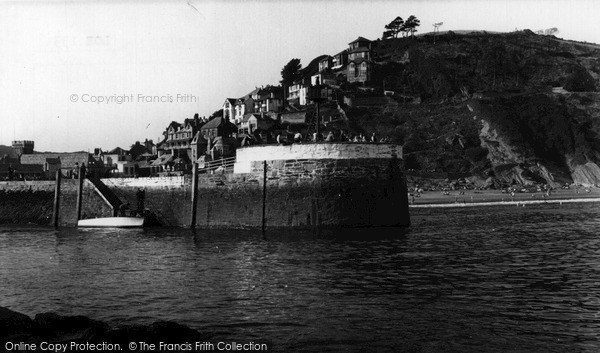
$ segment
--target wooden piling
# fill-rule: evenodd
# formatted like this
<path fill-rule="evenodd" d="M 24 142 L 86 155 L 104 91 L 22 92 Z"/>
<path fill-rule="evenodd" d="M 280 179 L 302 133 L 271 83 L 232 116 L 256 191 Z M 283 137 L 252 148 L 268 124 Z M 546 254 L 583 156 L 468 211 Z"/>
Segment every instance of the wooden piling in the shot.
<path fill-rule="evenodd" d="M 198 163 L 194 161 L 192 169 L 192 179 L 191 202 L 192 200 L 191 209 L 191 217 L 190 228 L 193 229 L 196 227 L 196 221 L 198 190 Z"/>
<path fill-rule="evenodd" d="M 84 165 L 81 165 L 78 170 L 78 182 L 77 203 L 76 213 L 77 217 L 77 221 L 81 219 L 82 200 L 83 198 L 83 186 L 85 177 L 86 169 Z"/>
<path fill-rule="evenodd" d="M 56 173 L 56 180 L 55 191 L 53 209 L 53 225 L 54 227 L 58 227 L 59 223 L 59 219 L 60 197 L 60 187 L 62 174 L 60 169 L 58 169 Z"/>
<path fill-rule="evenodd" d="M 265 232 L 266 226 L 266 203 L 267 183 L 267 164 L 266 159 L 263 163 L 263 193 L 262 202 L 263 200 L 262 209 L 262 232 Z"/>

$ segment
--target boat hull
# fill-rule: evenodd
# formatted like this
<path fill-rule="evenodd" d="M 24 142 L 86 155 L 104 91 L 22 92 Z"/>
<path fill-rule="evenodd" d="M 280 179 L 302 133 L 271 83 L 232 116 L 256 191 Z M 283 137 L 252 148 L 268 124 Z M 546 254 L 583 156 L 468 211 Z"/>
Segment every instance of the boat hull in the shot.
<path fill-rule="evenodd" d="M 138 217 L 107 217 L 103 218 L 95 218 L 89 219 L 79 220 L 77 224 L 78 227 L 89 227 L 112 228 L 140 228 L 144 226 L 144 218 Z"/>

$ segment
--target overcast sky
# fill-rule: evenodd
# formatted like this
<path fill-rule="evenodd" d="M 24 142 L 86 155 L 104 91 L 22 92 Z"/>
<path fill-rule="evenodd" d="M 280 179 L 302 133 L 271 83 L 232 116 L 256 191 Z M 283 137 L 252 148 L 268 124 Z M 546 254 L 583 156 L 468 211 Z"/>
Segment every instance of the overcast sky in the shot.
<path fill-rule="evenodd" d="M 63 151 L 111 149 L 117 146 L 127 148 L 137 140 L 152 139 L 156 141 L 170 121 L 181 121 L 194 115 L 207 116 L 219 109 L 226 97 L 240 97 L 258 86 L 279 83 L 281 69 L 290 59 L 298 57 L 304 66 L 317 55 L 338 53 L 359 36 L 374 40 L 381 36 L 384 26 L 397 16 L 416 15 L 421 21 L 420 33 L 431 32 L 434 22 L 444 22 L 441 30 L 473 29 L 503 32 L 528 28 L 534 30 L 557 27 L 561 38 L 600 43 L 600 1 L 522 1 L 426 1 L 422 0 L 370 1 L 214 1 L 184 0 L 139 2 L 28 1 L 0 2 L 0 144 L 9 145 L 12 140 L 34 140 L 37 151 Z M 112 99 L 108 102 L 96 103 L 100 99 Z"/>

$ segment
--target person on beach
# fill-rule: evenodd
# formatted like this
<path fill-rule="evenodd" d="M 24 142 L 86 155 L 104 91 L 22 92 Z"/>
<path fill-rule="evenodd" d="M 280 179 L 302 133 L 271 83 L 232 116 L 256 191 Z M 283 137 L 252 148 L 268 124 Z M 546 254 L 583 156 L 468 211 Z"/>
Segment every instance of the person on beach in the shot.
<path fill-rule="evenodd" d="M 340 136 L 340 142 L 348 142 L 349 140 L 348 136 L 343 132 L 345 131 L 341 131 Z"/>
<path fill-rule="evenodd" d="M 128 203 L 124 204 L 121 204 L 119 208 L 120 216 L 123 217 L 127 216 L 127 210 L 129 210 L 130 206 L 129 208 L 130 204 Z"/>
<path fill-rule="evenodd" d="M 327 142 L 334 142 L 334 136 L 332 131 L 329 131 L 329 132 L 325 140 Z"/>
<path fill-rule="evenodd" d="M 297 132 L 294 136 L 294 142 L 297 143 L 301 143 L 302 141 L 302 134 L 299 132 Z"/>
<path fill-rule="evenodd" d="M 377 143 L 377 137 L 375 132 L 373 132 L 371 136 L 371 141 L 369 142 L 373 143 Z"/>

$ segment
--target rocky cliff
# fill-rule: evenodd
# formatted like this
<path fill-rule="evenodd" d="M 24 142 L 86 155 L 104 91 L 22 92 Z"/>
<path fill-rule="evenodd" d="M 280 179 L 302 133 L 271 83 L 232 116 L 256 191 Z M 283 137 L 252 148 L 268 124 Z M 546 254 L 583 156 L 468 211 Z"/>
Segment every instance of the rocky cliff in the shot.
<path fill-rule="evenodd" d="M 451 177 L 475 176 L 491 185 L 546 183 L 557 185 L 561 183 L 600 184 L 600 94 L 596 92 L 600 86 L 600 45 L 567 41 L 551 36 L 541 36 L 526 30 L 504 34 L 475 33 L 460 35 L 449 32 L 434 39 L 430 34 L 421 37 L 377 41 L 374 49 L 376 60 L 373 72 L 373 87 L 384 87 L 388 94 L 394 92 L 387 102 L 374 105 L 354 105 L 344 107 L 351 127 L 358 131 L 388 136 L 404 146 L 406 168 L 421 173 L 441 173 Z"/>

